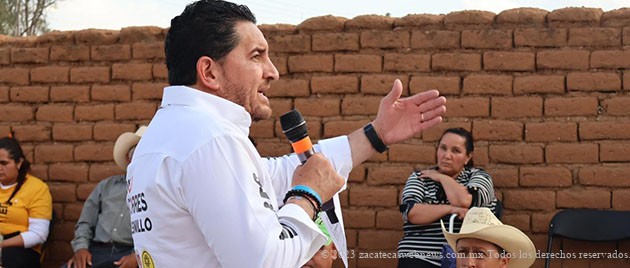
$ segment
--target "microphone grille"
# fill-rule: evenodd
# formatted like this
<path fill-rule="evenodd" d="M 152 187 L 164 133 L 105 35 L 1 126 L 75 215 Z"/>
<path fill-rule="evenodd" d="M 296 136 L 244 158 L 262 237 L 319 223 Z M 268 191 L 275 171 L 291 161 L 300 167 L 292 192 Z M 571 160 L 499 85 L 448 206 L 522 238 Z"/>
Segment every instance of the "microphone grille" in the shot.
<path fill-rule="evenodd" d="M 280 121 L 283 133 L 285 134 L 290 141 L 295 142 L 300 140 L 308 136 L 306 125 L 306 123 L 300 112 L 294 109 L 284 114 L 280 117 Z"/>
<path fill-rule="evenodd" d="M 291 129 L 304 123 L 305 121 L 300 112 L 294 109 L 284 114 L 280 117 L 280 121 L 283 132 L 285 132 Z"/>

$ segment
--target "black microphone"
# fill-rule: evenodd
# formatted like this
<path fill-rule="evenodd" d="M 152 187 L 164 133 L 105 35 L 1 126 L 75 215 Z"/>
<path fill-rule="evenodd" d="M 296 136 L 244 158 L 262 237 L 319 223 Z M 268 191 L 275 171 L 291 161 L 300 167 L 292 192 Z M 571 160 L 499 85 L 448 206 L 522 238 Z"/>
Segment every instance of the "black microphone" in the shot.
<path fill-rule="evenodd" d="M 300 112 L 294 109 L 280 116 L 280 121 L 283 132 L 290 141 L 294 151 L 297 155 L 302 164 L 306 162 L 308 158 L 314 154 L 312 143 L 308 135 L 306 123 Z M 326 212 L 332 224 L 339 222 L 334 210 L 334 203 L 332 199 L 323 204 L 321 209 Z"/>
<path fill-rule="evenodd" d="M 294 109 L 286 113 L 280 117 L 281 126 L 283 132 L 290 141 L 294 151 L 303 165 L 309 157 L 314 154 L 312 143 L 308 135 L 306 123 L 302 116 L 298 111 Z"/>

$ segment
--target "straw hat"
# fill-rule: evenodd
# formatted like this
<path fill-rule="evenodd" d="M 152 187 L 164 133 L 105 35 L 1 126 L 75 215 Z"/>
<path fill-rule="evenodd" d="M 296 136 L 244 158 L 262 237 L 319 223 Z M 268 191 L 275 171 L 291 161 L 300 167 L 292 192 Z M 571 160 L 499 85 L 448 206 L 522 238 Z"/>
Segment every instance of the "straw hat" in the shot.
<path fill-rule="evenodd" d="M 536 250 L 534 245 L 527 235 L 516 228 L 511 226 L 502 224 L 491 211 L 488 207 L 473 207 L 466 214 L 459 233 L 451 233 L 447 232 L 443 222 L 441 222 L 442 231 L 449 245 L 456 251 L 456 243 L 459 239 L 466 238 L 473 238 L 483 240 L 494 244 L 504 249 L 512 257 L 509 264 L 509 268 L 525 268 L 529 267 L 534 263 L 536 256 Z"/>
<path fill-rule="evenodd" d="M 147 127 L 142 125 L 135 133 L 130 132 L 126 132 L 120 135 L 117 139 L 114 146 L 113 153 L 114 161 L 122 170 L 126 171 L 127 166 L 129 163 L 127 157 L 129 150 L 137 144 L 145 131 Z"/>

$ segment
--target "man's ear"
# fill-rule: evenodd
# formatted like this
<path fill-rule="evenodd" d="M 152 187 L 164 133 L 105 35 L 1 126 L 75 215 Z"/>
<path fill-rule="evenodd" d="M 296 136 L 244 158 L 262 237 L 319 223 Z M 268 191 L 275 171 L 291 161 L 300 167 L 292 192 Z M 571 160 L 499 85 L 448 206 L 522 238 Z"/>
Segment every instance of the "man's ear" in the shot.
<path fill-rule="evenodd" d="M 332 250 L 331 258 L 332 256 L 333 260 L 336 260 L 338 257 L 338 252 L 336 247 L 334 243 L 332 243 L 331 252 Z"/>
<path fill-rule="evenodd" d="M 207 91 L 211 93 L 217 92 L 220 88 L 219 78 L 221 74 L 221 67 L 219 63 L 213 59 L 207 56 L 201 56 L 197 61 L 196 68 L 197 84 L 203 91 Z"/>
<path fill-rule="evenodd" d="M 506 257 L 502 257 L 500 261 L 500 267 L 503 268 L 508 268 L 509 266 L 509 262 L 511 259 Z"/>

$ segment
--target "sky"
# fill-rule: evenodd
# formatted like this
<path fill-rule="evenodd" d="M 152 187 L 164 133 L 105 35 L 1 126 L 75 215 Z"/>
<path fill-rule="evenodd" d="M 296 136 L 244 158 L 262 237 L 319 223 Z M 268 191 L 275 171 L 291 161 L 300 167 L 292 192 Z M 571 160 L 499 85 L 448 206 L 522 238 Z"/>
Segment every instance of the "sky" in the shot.
<path fill-rule="evenodd" d="M 454 11 L 469 10 L 484 10 L 499 13 L 504 10 L 521 7 L 534 7 L 552 11 L 556 9 L 567 7 L 594 7 L 608 11 L 624 7 L 630 7 L 630 0 L 444 0 L 440 1 L 416 0 L 266 0 L 234 0 L 235 3 L 247 5 L 257 17 L 259 24 L 274 24 L 279 23 L 297 25 L 309 18 L 318 16 L 331 15 L 343 17 L 350 19 L 360 15 L 372 14 L 383 15 L 389 13 L 393 17 L 403 17 L 408 14 L 447 14 Z M 170 19 L 182 12 L 185 6 L 193 0 L 58 0 L 57 4 L 48 11 L 47 17 L 50 29 L 63 31 L 70 30 L 77 30 L 93 28 L 118 30 L 130 26 L 158 26 L 164 28 L 169 27 Z"/>

